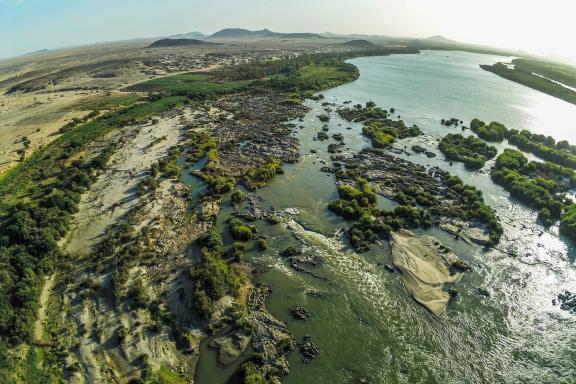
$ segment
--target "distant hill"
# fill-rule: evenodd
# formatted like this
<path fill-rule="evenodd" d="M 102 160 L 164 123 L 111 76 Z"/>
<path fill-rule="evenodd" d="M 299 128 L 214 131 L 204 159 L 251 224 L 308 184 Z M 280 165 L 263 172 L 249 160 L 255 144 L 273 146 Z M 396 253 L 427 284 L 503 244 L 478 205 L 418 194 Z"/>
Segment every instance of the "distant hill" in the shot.
<path fill-rule="evenodd" d="M 342 43 L 340 45 L 350 48 L 363 49 L 369 49 L 374 48 L 377 46 L 375 44 L 369 41 L 361 39 L 355 39 L 357 40 L 353 40 Z"/>
<path fill-rule="evenodd" d="M 188 33 L 180 34 L 169 36 L 169 38 L 174 39 L 201 39 L 206 37 L 206 35 L 200 32 L 190 32 Z"/>
<path fill-rule="evenodd" d="M 325 39 L 325 37 L 319 34 L 311 33 L 283 33 L 275 32 L 265 29 L 253 31 L 240 28 L 228 28 L 217 32 L 210 36 L 211 39 L 242 39 L 246 40 L 259 39 L 282 38 L 293 39 Z"/>
<path fill-rule="evenodd" d="M 228 28 L 219 31 L 210 36 L 210 38 L 219 39 L 253 39 L 274 37 L 278 37 L 283 34 L 276 33 L 266 29 L 255 31 L 251 31 L 246 29 L 238 28 Z"/>
<path fill-rule="evenodd" d="M 458 44 L 458 42 L 453 40 L 448 39 L 440 35 L 436 35 L 420 40 L 427 43 L 446 44 Z"/>
<path fill-rule="evenodd" d="M 280 34 L 283 35 L 280 37 L 284 38 L 305 39 L 326 39 L 326 37 L 318 34 L 312 33 L 288 33 L 284 34 Z"/>
<path fill-rule="evenodd" d="M 215 45 L 215 43 L 211 43 L 200 40 L 194 39 L 174 39 L 167 38 L 159 40 L 154 42 L 147 47 L 151 48 L 174 47 L 190 46 L 211 45 Z"/>

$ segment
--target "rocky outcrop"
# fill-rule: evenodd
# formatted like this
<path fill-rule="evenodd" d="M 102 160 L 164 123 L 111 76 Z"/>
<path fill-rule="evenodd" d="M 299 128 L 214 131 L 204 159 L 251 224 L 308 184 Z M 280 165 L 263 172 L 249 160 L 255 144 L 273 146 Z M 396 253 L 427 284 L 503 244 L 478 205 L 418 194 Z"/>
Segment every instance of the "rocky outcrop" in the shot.
<path fill-rule="evenodd" d="M 221 364 L 228 365 L 236 361 L 242 352 L 246 350 L 250 340 L 250 335 L 241 330 L 236 330 L 229 334 L 215 339 L 210 342 L 210 346 L 218 349 L 218 359 Z"/>
<path fill-rule="evenodd" d="M 566 292 L 560 293 L 557 297 L 558 301 L 560 304 L 560 308 L 569 312 L 573 314 L 576 314 L 576 294 L 573 293 L 569 291 L 564 291 Z M 553 300 L 553 304 L 556 305 L 556 300 Z"/>
<path fill-rule="evenodd" d="M 265 301 L 270 292 L 269 286 L 261 285 L 251 289 L 248 295 L 248 312 L 247 319 L 253 328 L 252 335 L 252 346 L 255 352 L 260 355 L 258 366 L 259 371 L 265 375 L 271 372 L 278 372 L 281 376 L 289 374 L 289 366 L 284 354 L 288 351 L 293 350 L 295 343 L 293 338 L 287 328 L 285 323 L 274 318 L 265 308 Z"/>
<path fill-rule="evenodd" d="M 458 237 L 464 241 L 469 244 L 475 243 L 480 245 L 484 245 L 488 244 L 489 240 L 489 233 L 485 229 L 473 226 L 469 223 L 461 220 L 451 220 L 446 218 L 441 220 L 439 225 L 442 229 L 451 234 Z"/>
<path fill-rule="evenodd" d="M 308 363 L 319 355 L 320 351 L 317 345 L 311 342 L 311 338 L 309 335 L 305 335 L 299 345 L 299 352 L 302 354 L 304 363 Z"/>
<path fill-rule="evenodd" d="M 307 320 L 310 316 L 310 314 L 308 310 L 299 305 L 297 305 L 289 309 L 292 315 L 295 319 L 302 320 Z"/>

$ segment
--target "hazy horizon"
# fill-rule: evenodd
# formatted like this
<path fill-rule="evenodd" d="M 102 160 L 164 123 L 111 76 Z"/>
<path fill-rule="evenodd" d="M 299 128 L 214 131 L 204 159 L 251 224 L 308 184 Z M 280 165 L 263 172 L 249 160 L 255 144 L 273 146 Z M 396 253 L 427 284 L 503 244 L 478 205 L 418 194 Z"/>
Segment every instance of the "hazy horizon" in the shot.
<path fill-rule="evenodd" d="M 576 31 L 576 26 L 571 21 L 576 5 L 562 0 L 551 0 L 544 7 L 515 0 L 504 2 L 493 0 L 472 4 L 451 0 L 440 0 L 432 4 L 423 0 L 402 1 L 398 0 L 361 0 L 353 2 L 346 0 L 294 0 L 288 4 L 278 1 L 248 0 L 241 3 L 228 0 L 209 3 L 192 0 L 166 0 L 162 2 L 151 0 L 127 0 L 119 4 L 111 0 L 91 1 L 81 0 L 0 0 L 0 58 L 9 58 L 44 49 L 54 49 L 105 42 L 172 35 L 196 31 L 210 33 L 225 28 L 268 29 L 280 32 L 304 32 L 348 34 L 383 35 L 397 37 L 423 38 L 438 35 L 461 42 L 525 51 L 535 54 L 560 57 L 576 62 L 576 46 L 569 41 Z M 510 21 L 514 21 L 514 28 L 510 28 Z"/>

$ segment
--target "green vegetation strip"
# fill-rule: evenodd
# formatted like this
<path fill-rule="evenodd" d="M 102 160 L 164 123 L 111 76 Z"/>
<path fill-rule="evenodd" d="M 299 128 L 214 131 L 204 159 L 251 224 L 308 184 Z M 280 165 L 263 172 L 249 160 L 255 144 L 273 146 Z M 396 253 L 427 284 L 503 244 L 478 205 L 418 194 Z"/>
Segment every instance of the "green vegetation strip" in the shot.
<path fill-rule="evenodd" d="M 576 68 L 552 63 L 526 59 L 516 59 L 511 63 L 515 66 L 513 68 L 500 62 L 493 65 L 479 65 L 483 69 L 499 76 L 561 99 L 576 105 L 576 92 L 547 78 L 554 80 L 572 87 L 576 87 Z M 540 74 L 540 76 L 535 75 Z"/>
<path fill-rule="evenodd" d="M 565 192 L 570 189 L 576 187 L 576 173 L 571 169 L 548 162 L 543 163 L 534 161 L 528 162 L 527 158 L 520 152 L 512 149 L 507 149 L 496 159 L 496 163 L 491 172 L 491 176 L 494 182 L 502 186 L 514 197 L 531 207 L 539 211 L 539 217 L 545 225 L 549 225 L 561 218 L 563 211 L 567 208 Z"/>
<path fill-rule="evenodd" d="M 126 90 L 133 91 L 156 92 L 167 92 L 171 94 L 186 96 L 193 95 L 205 96 L 211 94 L 215 94 L 246 89 L 252 82 L 248 80 L 236 81 L 215 81 L 207 74 L 191 73 L 168 76 L 146 81 L 127 88 Z"/>
<path fill-rule="evenodd" d="M 492 122 L 488 125 L 484 122 L 477 119 L 473 119 L 470 124 L 470 128 L 474 132 L 481 138 L 487 141 L 494 141 L 501 142 L 506 138 L 510 144 L 514 145 L 526 152 L 531 153 L 540 158 L 554 163 L 559 165 L 576 169 L 576 146 L 572 145 L 567 140 L 557 141 L 552 137 L 541 134 L 536 134 L 526 130 L 519 131 L 514 129 L 508 129 L 503 124 L 496 122 Z"/>
<path fill-rule="evenodd" d="M 89 101 L 80 107 L 84 110 L 91 110 L 95 111 L 104 110 L 108 110 L 113 109 L 124 106 L 125 107 L 131 106 L 137 102 L 142 100 L 142 96 L 135 94 L 129 94 L 127 95 L 107 96 L 98 98 L 98 99 Z"/>

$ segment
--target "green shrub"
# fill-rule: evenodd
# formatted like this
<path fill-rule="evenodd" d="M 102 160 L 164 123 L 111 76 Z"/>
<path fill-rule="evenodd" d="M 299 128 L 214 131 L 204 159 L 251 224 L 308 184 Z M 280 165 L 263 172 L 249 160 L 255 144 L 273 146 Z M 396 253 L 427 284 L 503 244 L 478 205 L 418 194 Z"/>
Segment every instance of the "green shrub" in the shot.
<path fill-rule="evenodd" d="M 255 230 L 251 227 L 246 225 L 240 220 L 236 218 L 233 218 L 228 221 L 229 230 L 231 234 L 235 240 L 243 241 L 247 241 L 253 238 Z"/>

